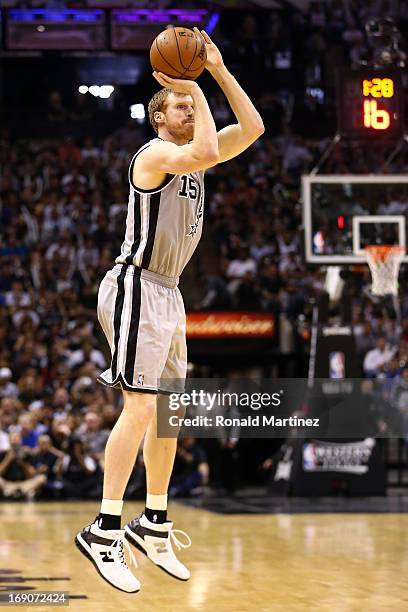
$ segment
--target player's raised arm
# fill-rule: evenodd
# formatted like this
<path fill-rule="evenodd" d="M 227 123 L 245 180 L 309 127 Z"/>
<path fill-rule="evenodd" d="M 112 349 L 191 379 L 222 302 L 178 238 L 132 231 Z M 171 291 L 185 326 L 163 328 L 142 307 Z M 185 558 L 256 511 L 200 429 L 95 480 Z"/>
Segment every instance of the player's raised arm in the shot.
<path fill-rule="evenodd" d="M 173 115 L 181 124 L 190 122 L 194 127 L 189 136 L 187 132 L 182 133 L 182 124 L 178 132 L 170 131 L 165 112 L 159 111 L 155 113 L 155 120 L 158 125 L 158 132 L 163 140 L 150 147 L 140 155 L 140 160 L 133 173 L 140 175 L 140 166 L 158 175 L 163 173 L 176 174 L 186 173 L 205 169 L 216 164 L 219 160 L 218 139 L 214 120 L 205 97 L 200 87 L 194 81 L 171 78 L 164 74 L 155 72 L 154 75 L 156 79 L 162 86 L 175 92 L 176 98 L 171 99 L 172 109 L 177 115 Z"/>
<path fill-rule="evenodd" d="M 206 43 L 207 57 L 206 67 L 217 82 L 226 96 L 238 123 L 224 128 L 218 132 L 219 156 L 219 162 L 223 162 L 236 156 L 246 149 L 263 134 L 265 130 L 262 119 L 249 97 L 225 66 L 220 51 L 203 29 L 201 33 Z M 194 28 L 197 34 L 199 29 Z"/>

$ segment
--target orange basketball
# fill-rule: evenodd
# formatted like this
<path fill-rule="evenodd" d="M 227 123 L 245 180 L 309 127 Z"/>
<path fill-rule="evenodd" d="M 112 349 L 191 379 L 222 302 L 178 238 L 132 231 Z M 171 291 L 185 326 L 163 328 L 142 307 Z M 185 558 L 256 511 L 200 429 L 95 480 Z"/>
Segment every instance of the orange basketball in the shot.
<path fill-rule="evenodd" d="M 187 28 L 181 27 L 169 27 L 158 35 L 153 42 L 150 51 L 150 61 L 153 69 L 174 78 L 194 80 L 198 78 L 204 70 L 207 57 L 205 41 L 202 36 Z"/>

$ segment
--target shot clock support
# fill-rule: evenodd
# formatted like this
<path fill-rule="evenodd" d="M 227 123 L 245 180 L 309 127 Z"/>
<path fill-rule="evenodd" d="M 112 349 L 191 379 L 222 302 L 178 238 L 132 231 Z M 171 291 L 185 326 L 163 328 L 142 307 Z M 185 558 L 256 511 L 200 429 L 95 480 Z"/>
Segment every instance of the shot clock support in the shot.
<path fill-rule="evenodd" d="M 311 170 L 310 174 L 313 176 L 317 174 L 324 163 L 329 157 L 341 139 L 340 133 L 337 133 L 332 140 L 322 155 L 315 167 Z"/>
<path fill-rule="evenodd" d="M 399 153 L 404 145 L 404 144 L 408 144 L 408 134 L 404 133 L 389 156 L 384 163 L 379 169 L 378 172 L 379 174 L 384 173 L 393 160 Z"/>

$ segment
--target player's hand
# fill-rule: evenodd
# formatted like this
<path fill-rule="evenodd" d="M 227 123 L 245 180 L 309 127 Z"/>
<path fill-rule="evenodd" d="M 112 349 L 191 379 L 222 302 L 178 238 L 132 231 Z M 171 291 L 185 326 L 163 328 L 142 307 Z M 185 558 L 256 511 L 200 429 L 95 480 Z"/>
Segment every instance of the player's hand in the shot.
<path fill-rule="evenodd" d="M 168 76 L 161 72 L 154 71 L 153 74 L 154 77 L 159 83 L 163 87 L 167 88 L 179 93 L 183 93 L 187 95 L 193 95 L 199 88 L 198 84 L 194 81 L 181 79 L 176 79 Z"/>
<path fill-rule="evenodd" d="M 221 68 L 224 64 L 223 60 L 222 55 L 218 48 L 207 33 L 203 30 L 199 31 L 198 28 L 194 27 L 195 34 L 201 35 L 204 40 L 206 45 L 207 57 L 206 66 L 205 66 L 207 70 L 212 71 Z"/>

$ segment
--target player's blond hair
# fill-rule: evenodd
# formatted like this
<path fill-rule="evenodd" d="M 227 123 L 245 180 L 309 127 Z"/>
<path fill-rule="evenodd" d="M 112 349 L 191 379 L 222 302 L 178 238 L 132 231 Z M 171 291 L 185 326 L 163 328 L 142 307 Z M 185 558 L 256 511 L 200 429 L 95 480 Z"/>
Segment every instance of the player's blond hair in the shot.
<path fill-rule="evenodd" d="M 168 88 L 163 88 L 155 93 L 151 99 L 148 105 L 148 110 L 149 120 L 155 132 L 158 133 L 158 125 L 154 118 L 155 112 L 162 112 L 165 110 L 166 102 L 168 95 L 172 93 L 177 96 L 185 96 L 185 93 L 175 92 Z"/>

